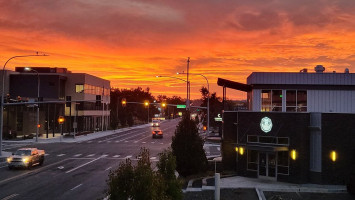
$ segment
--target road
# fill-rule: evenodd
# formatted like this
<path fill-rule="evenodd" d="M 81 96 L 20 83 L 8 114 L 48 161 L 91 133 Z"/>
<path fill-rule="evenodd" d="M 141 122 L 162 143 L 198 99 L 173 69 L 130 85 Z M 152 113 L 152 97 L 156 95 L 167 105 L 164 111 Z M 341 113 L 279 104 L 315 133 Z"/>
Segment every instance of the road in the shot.
<path fill-rule="evenodd" d="M 44 166 L 35 166 L 31 170 L 23 169 L 10 170 L 5 166 L 0 167 L 0 199 L 8 200 L 19 199 L 101 199 L 106 196 L 104 192 L 106 188 L 106 181 L 110 170 L 117 168 L 120 162 L 128 158 L 135 160 L 142 146 L 150 150 L 151 161 L 154 163 L 158 160 L 158 153 L 170 146 L 172 137 L 179 119 L 163 122 L 160 127 L 150 127 L 133 129 L 108 136 L 78 143 L 31 144 L 23 147 L 36 147 L 40 149 L 44 149 L 46 153 Z M 163 131 L 164 135 L 163 139 L 153 139 L 151 133 L 152 129 L 160 129 Z M 9 146 L 7 151 L 14 151 L 19 147 L 15 146 Z"/>

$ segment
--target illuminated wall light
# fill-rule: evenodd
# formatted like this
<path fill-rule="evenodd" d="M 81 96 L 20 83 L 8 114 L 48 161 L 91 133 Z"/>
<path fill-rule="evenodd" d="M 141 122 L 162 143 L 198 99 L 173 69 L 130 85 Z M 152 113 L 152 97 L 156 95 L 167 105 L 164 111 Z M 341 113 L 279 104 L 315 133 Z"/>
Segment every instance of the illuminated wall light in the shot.
<path fill-rule="evenodd" d="M 334 163 L 337 159 L 337 155 L 336 151 L 332 150 L 334 151 L 331 151 L 330 156 L 330 158 Z"/>
<path fill-rule="evenodd" d="M 235 151 L 238 152 L 238 147 L 235 147 Z"/>
<path fill-rule="evenodd" d="M 297 158 L 297 153 L 295 149 L 291 150 L 290 156 L 292 160 L 296 160 Z"/>
<path fill-rule="evenodd" d="M 244 154 L 244 148 L 243 147 L 239 147 L 239 154 L 242 155 Z"/>

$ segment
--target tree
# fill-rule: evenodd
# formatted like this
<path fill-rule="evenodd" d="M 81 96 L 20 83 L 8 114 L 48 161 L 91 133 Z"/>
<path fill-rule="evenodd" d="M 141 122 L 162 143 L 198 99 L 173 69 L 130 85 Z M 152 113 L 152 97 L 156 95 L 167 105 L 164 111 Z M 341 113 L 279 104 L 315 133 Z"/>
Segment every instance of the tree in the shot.
<path fill-rule="evenodd" d="M 175 158 L 169 150 L 165 150 L 160 156 L 160 159 L 157 165 L 159 170 L 156 173 L 151 167 L 150 157 L 149 154 L 149 150 L 145 148 L 141 148 L 138 158 L 138 162 L 136 166 L 132 166 L 130 159 L 127 159 L 119 165 L 118 170 L 110 171 L 109 178 L 107 181 L 108 187 L 106 193 L 111 200 L 131 199 L 140 200 L 169 200 L 182 199 L 181 188 L 181 183 L 176 178 L 174 174 L 175 170 Z"/>
<path fill-rule="evenodd" d="M 166 188 L 165 189 L 165 195 L 173 200 L 177 200 L 182 199 L 182 185 L 181 181 L 178 180 L 175 175 L 176 163 L 176 158 L 173 154 L 171 149 L 168 149 L 159 154 L 159 161 L 157 164 L 158 171 L 164 180 Z"/>
<path fill-rule="evenodd" d="M 132 198 L 132 192 L 133 188 L 132 188 L 134 181 L 134 169 L 133 167 L 130 159 L 126 159 L 125 162 L 121 162 L 118 168 L 119 169 L 113 170 L 115 171 L 110 171 L 109 175 L 109 179 L 107 180 L 108 188 L 107 194 L 108 194 L 111 200 L 127 200 L 128 198 Z"/>
<path fill-rule="evenodd" d="M 198 135 L 198 131 L 195 123 L 190 117 L 190 112 L 187 111 L 183 118 L 179 123 L 176 130 L 175 129 L 175 134 L 172 139 L 172 144 L 171 144 L 174 156 L 176 157 L 177 166 L 176 168 L 179 174 L 184 177 L 206 171 L 207 169 L 207 160 L 203 146 L 203 142 L 202 138 Z"/>

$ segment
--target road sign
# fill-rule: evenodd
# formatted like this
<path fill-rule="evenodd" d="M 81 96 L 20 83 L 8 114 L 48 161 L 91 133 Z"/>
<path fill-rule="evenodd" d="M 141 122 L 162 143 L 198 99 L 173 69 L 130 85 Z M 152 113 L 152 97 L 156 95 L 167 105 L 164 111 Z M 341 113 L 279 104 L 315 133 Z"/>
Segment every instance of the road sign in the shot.
<path fill-rule="evenodd" d="M 177 105 L 177 108 L 186 108 L 186 105 Z"/>

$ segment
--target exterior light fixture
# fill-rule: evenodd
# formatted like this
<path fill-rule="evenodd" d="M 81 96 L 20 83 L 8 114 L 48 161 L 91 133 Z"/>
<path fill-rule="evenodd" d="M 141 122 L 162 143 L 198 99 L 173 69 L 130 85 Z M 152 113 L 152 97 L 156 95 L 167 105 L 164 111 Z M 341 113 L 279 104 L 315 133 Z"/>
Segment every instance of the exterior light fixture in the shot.
<path fill-rule="evenodd" d="M 235 147 L 235 151 L 238 152 L 238 147 Z"/>
<path fill-rule="evenodd" d="M 127 103 L 126 98 L 123 98 L 121 102 L 123 108 L 124 107 L 125 107 Z"/>
<path fill-rule="evenodd" d="M 166 103 L 162 103 L 162 107 L 166 107 Z"/>
<path fill-rule="evenodd" d="M 296 160 L 297 158 L 297 153 L 295 149 L 293 149 L 292 151 L 291 149 L 290 156 L 292 160 Z"/>
<path fill-rule="evenodd" d="M 246 150 L 242 147 L 239 147 L 239 154 L 242 155 L 244 154 L 244 150 Z"/>
<path fill-rule="evenodd" d="M 330 152 L 330 158 L 334 163 L 337 159 L 337 152 L 333 150 L 333 151 Z"/>
<path fill-rule="evenodd" d="M 145 106 L 148 106 L 149 104 L 148 100 L 147 102 L 146 100 L 144 103 Z"/>

